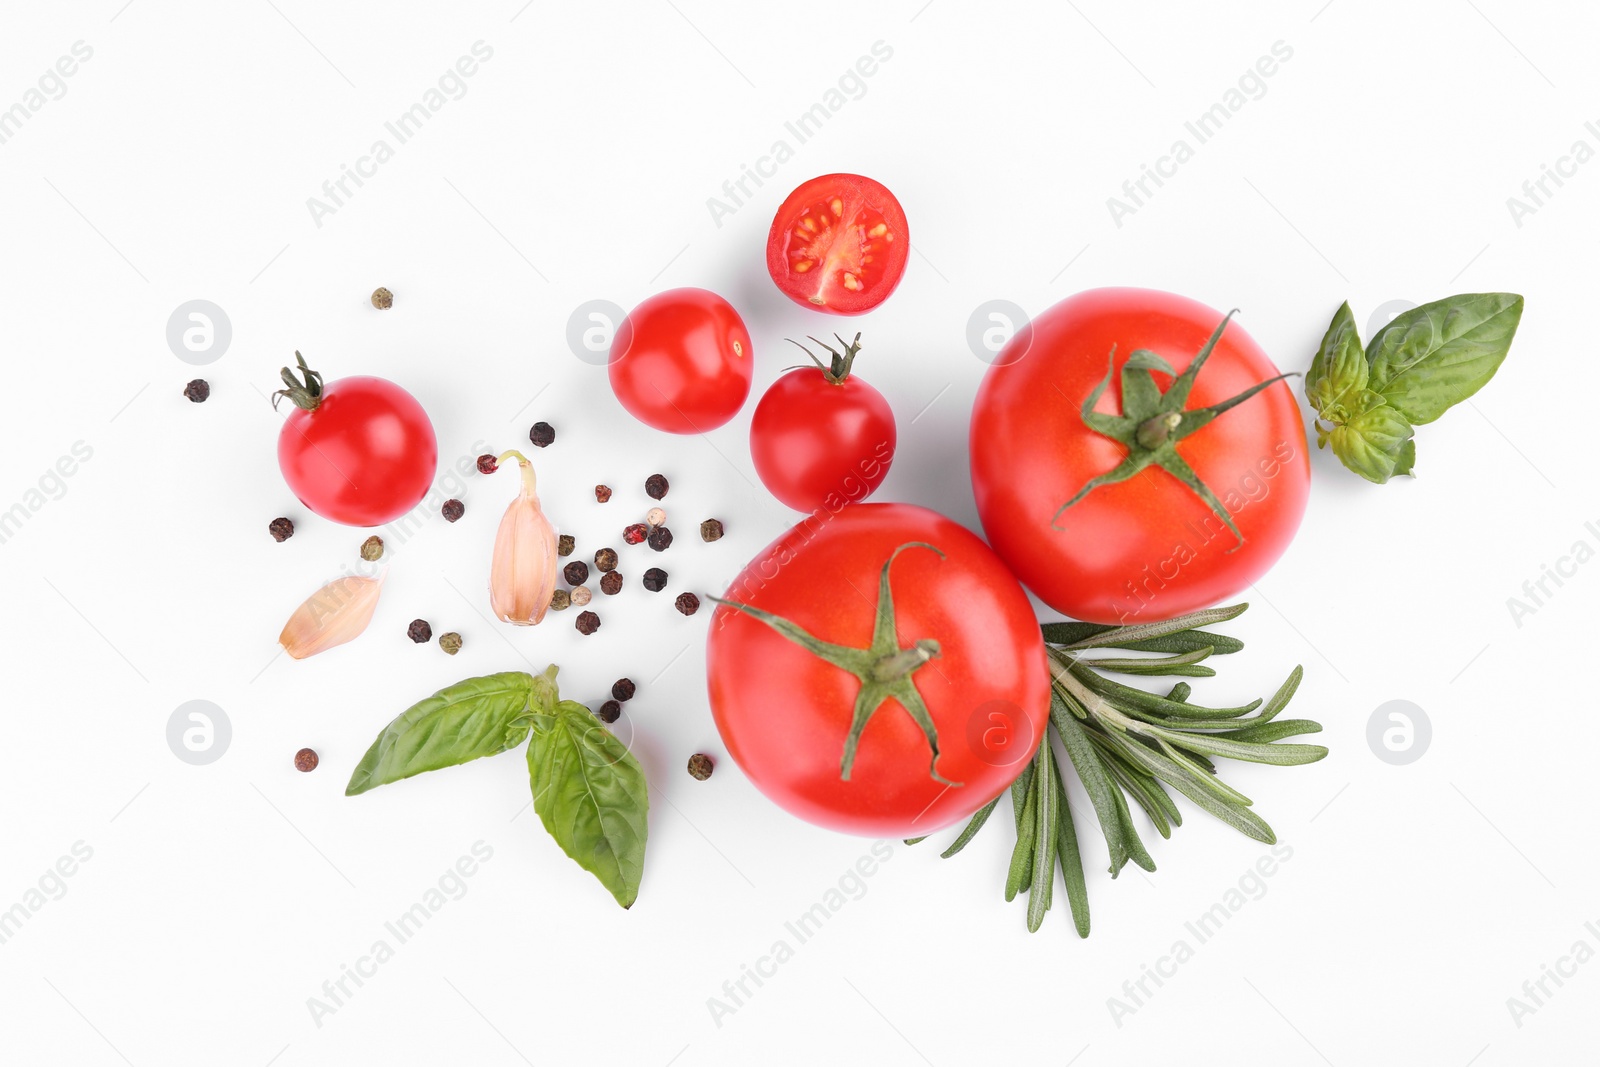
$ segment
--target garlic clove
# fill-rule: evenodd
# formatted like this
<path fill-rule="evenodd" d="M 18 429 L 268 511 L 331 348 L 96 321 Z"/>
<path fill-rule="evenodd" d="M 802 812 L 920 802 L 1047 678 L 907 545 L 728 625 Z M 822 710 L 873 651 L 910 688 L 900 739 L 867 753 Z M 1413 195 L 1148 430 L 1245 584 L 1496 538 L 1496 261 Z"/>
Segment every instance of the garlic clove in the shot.
<path fill-rule="evenodd" d="M 497 532 L 491 566 L 490 583 L 491 608 L 497 618 L 515 625 L 534 625 L 541 621 L 549 607 L 556 583 L 558 553 L 556 532 L 541 508 L 536 491 L 536 481 L 532 466 L 519 452 L 511 451 L 498 458 L 501 463 L 512 457 L 518 461 L 522 478 L 521 493 L 506 509 Z"/>
<path fill-rule="evenodd" d="M 372 619 L 381 591 L 384 575 L 376 577 L 346 576 L 328 582 L 296 608 L 281 632 L 279 642 L 292 658 L 303 659 L 354 639 L 366 629 Z"/>

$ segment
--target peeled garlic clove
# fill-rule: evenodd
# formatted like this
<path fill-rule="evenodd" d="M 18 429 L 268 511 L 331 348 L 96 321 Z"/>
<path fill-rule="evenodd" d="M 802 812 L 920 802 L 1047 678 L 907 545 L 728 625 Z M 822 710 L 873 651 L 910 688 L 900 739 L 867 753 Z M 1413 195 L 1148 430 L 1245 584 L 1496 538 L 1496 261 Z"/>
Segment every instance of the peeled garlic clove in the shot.
<path fill-rule="evenodd" d="M 517 625 L 532 625 L 542 621 L 556 586 L 558 550 L 555 530 L 541 510 L 536 491 L 536 478 L 530 462 L 514 449 L 499 457 L 500 464 L 513 457 L 518 461 L 522 480 L 521 494 L 507 508 L 497 532 L 490 574 L 490 607 L 498 619 Z"/>
<path fill-rule="evenodd" d="M 293 659 L 303 659 L 349 641 L 361 634 L 369 624 L 376 608 L 383 581 L 380 577 L 346 576 L 329 582 L 308 598 L 294 611 L 279 637 L 279 642 Z"/>

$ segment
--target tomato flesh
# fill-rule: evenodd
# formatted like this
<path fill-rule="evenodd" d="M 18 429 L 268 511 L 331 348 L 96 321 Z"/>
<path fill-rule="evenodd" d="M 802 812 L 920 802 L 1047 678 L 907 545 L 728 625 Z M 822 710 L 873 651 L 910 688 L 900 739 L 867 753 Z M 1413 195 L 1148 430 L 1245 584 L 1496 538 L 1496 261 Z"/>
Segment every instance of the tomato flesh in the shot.
<path fill-rule="evenodd" d="M 903 275 L 910 244 L 904 212 L 892 193 L 879 183 L 859 175 L 833 174 L 812 179 L 796 189 L 781 205 L 769 233 L 767 252 L 768 270 L 781 291 L 802 306 L 844 315 L 860 314 L 878 305 L 894 291 Z"/>

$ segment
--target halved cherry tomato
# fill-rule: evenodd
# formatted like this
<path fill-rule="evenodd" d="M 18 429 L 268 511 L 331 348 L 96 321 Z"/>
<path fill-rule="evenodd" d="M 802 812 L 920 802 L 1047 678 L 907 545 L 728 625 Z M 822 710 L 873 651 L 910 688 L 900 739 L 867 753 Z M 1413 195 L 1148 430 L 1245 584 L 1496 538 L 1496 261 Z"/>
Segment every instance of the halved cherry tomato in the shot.
<path fill-rule="evenodd" d="M 909 235 L 904 211 L 894 195 L 880 183 L 861 175 L 838 173 L 813 178 L 795 189 L 780 206 L 770 231 L 767 246 L 767 267 L 779 289 L 801 306 L 842 315 L 861 314 L 877 306 L 895 290 L 903 275 L 909 251 Z"/>

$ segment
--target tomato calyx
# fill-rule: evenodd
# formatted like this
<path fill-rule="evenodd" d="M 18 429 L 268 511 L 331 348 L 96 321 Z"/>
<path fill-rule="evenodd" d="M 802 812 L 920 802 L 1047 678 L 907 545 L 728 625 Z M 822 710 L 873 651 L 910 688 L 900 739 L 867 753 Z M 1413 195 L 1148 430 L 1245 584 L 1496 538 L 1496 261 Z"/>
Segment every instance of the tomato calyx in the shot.
<path fill-rule="evenodd" d="M 281 376 L 287 388 L 275 391 L 272 395 L 272 403 L 276 411 L 280 399 L 287 398 L 302 410 L 315 411 L 321 403 L 324 392 L 324 381 L 321 374 L 310 369 L 300 352 L 296 350 L 295 355 L 301 377 L 297 378 L 293 369 L 287 367 L 281 368 Z"/>
<path fill-rule="evenodd" d="M 945 559 L 945 552 L 925 542 L 907 542 L 896 547 L 882 567 L 871 643 L 864 649 L 823 641 L 788 619 L 756 607 L 713 596 L 709 599 L 751 616 L 819 658 L 855 676 L 861 683 L 854 705 L 851 723 L 840 762 L 840 778 L 848 782 L 862 732 L 873 715 L 889 699 L 897 700 L 923 731 L 931 750 L 929 775 L 941 784 L 954 787 L 963 784 L 946 779 L 936 771 L 940 752 L 936 727 L 913 679 L 916 671 L 941 654 L 940 642 L 929 637 L 902 648 L 897 634 L 890 582 L 890 569 L 895 559 L 908 548 L 924 548 Z"/>
<path fill-rule="evenodd" d="M 787 339 L 803 351 L 821 371 L 830 384 L 839 385 L 848 379 L 855 359 L 861 347 L 860 342 L 861 333 L 857 332 L 853 341 L 847 342 L 836 332 L 835 337 L 844 351 L 837 350 L 811 335 L 807 338 L 830 354 L 831 360 L 826 365 L 809 349 L 793 339 Z M 801 366 L 785 369 L 805 369 Z"/>
<path fill-rule="evenodd" d="M 1095 386 L 1081 406 L 1082 421 L 1091 429 L 1126 446 L 1128 454 L 1114 469 L 1090 479 L 1052 516 L 1051 527 L 1061 531 L 1060 516 L 1097 487 L 1123 481 L 1153 465 L 1163 468 L 1201 498 L 1237 538 L 1236 551 L 1245 540 L 1224 504 L 1178 453 L 1176 443 L 1206 426 L 1223 413 L 1293 373 L 1279 374 L 1211 407 L 1190 409 L 1186 405 L 1194 382 L 1237 310 L 1232 310 L 1223 319 L 1181 375 L 1164 358 L 1147 348 L 1134 351 L 1125 362 L 1121 374 L 1122 414 L 1113 416 L 1093 410 L 1109 386 L 1115 367 L 1113 346 L 1106 376 Z M 1173 378 L 1173 384 L 1164 394 L 1153 377 L 1156 371 Z"/>

